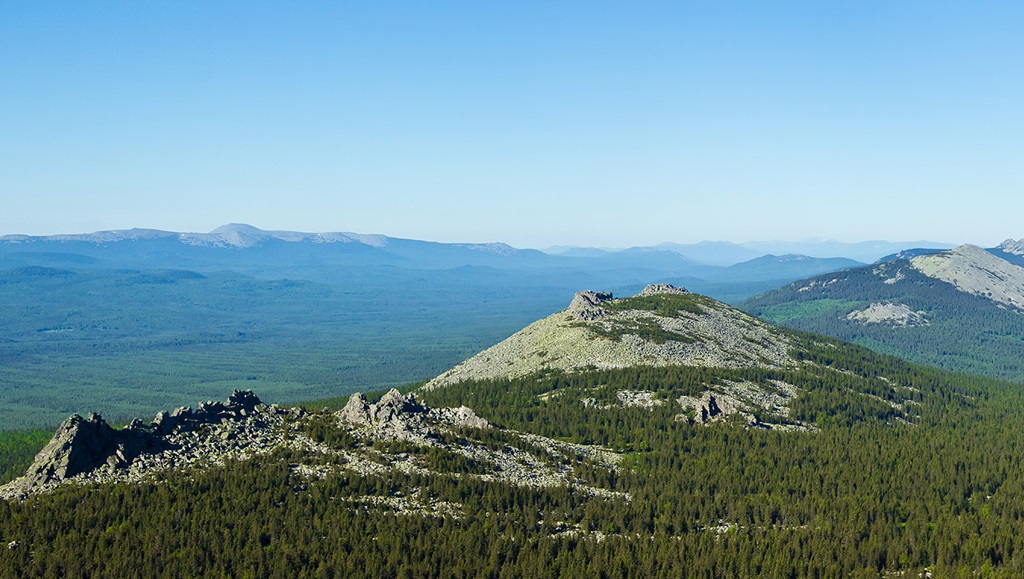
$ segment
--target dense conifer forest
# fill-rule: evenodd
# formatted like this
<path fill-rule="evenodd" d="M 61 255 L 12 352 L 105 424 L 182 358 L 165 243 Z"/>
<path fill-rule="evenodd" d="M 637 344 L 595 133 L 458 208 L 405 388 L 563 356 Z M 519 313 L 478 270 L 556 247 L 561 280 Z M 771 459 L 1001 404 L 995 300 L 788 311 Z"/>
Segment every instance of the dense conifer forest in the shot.
<path fill-rule="evenodd" d="M 687 368 L 636 368 L 568 374 L 547 373 L 510 381 L 468 382 L 419 394 L 431 406 L 467 404 L 496 428 L 471 433 L 500 447 L 512 442 L 508 428 L 615 449 L 625 454 L 618 470 L 600 469 L 583 457 L 564 465 L 590 484 L 614 493 L 602 496 L 569 487 L 537 488 L 514 486 L 472 476 L 475 466 L 435 452 L 435 475 L 400 472 L 366 477 L 341 468 L 318 479 L 295 468 L 325 466 L 323 457 L 292 450 L 197 472 L 169 473 L 143 485 L 66 486 L 54 493 L 0 505 L 0 576 L 217 576 L 402 577 L 425 576 L 504 577 L 573 576 L 820 577 L 932 572 L 936 576 L 1020 576 L 1024 571 L 1024 395 L 1017 385 L 922 367 L 818 337 L 799 334 L 805 362 L 798 368 L 727 370 Z M 703 426 L 679 419 L 680 407 L 671 401 L 725 380 L 784 380 L 805 390 L 791 408 L 790 420 L 810 422 L 816 429 L 807 433 L 768 430 L 728 421 Z M 447 512 L 411 513 L 373 502 L 371 496 L 457 506 Z M 665 403 L 648 409 L 615 404 L 618 389 L 648 390 Z M 328 416 L 310 426 L 321 441 L 341 447 L 351 442 Z M 581 405 L 583 395 L 608 404 Z M 310 404 L 339 406 L 342 400 Z"/>

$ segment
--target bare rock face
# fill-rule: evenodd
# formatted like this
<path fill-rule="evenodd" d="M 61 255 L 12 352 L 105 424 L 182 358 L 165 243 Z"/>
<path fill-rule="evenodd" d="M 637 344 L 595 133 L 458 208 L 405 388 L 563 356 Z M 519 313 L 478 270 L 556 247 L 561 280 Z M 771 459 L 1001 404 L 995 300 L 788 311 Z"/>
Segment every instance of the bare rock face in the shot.
<path fill-rule="evenodd" d="M 169 415 L 165 412 L 158 413 L 154 419 L 151 426 L 158 434 L 167 434 L 177 431 L 188 431 L 200 426 L 220 422 L 226 419 L 244 417 L 253 413 L 262 402 L 251 390 L 235 390 L 225 403 L 217 401 L 209 401 L 199 404 L 196 410 L 186 407 L 180 407 L 176 409 Z"/>
<path fill-rule="evenodd" d="M 705 392 L 702 396 L 699 407 L 697 408 L 694 420 L 697 424 L 706 424 L 712 420 L 720 416 L 729 416 L 737 411 L 736 405 L 724 397 L 716 395 L 710 392 Z"/>
<path fill-rule="evenodd" d="M 600 307 L 600 303 L 613 299 L 613 294 L 610 292 L 598 292 L 587 290 L 583 290 L 576 293 L 567 310 L 568 313 L 579 319 L 588 321 L 602 317 L 607 313 L 605 309 Z"/>
<path fill-rule="evenodd" d="M 91 413 L 87 419 L 75 414 L 64 421 L 57 430 L 51 440 L 37 455 L 34 462 L 25 475 L 27 485 L 35 486 L 65 479 L 86 471 L 106 462 L 117 450 L 117 437 L 115 431 L 98 415 Z"/>
<path fill-rule="evenodd" d="M 362 425 L 370 423 L 369 405 L 365 397 L 362 393 L 355 393 L 350 397 L 348 402 L 344 408 L 338 414 L 339 418 L 343 421 L 353 424 Z"/>
<path fill-rule="evenodd" d="M 886 302 L 873 302 L 869 307 L 862 310 L 854 310 L 847 315 L 846 319 L 864 324 L 885 324 L 897 327 L 910 327 L 922 325 L 929 325 L 929 321 L 925 318 L 926 312 L 922 310 L 915 311 L 905 304 Z"/>
<path fill-rule="evenodd" d="M 490 426 L 488 422 L 483 418 L 477 416 L 473 410 L 465 406 L 461 406 L 457 408 L 446 408 L 434 410 L 440 419 L 453 425 L 474 428 L 486 428 Z"/>

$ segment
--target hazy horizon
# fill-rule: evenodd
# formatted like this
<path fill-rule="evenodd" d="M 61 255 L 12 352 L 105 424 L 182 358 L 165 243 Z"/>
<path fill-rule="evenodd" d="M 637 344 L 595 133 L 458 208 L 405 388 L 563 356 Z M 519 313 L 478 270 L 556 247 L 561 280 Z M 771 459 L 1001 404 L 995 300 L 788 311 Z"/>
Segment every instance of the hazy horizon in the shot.
<path fill-rule="evenodd" d="M 876 243 L 899 244 L 923 243 L 937 245 L 960 245 L 947 240 L 875 239 L 841 240 L 820 237 L 799 239 L 755 239 L 738 241 L 722 239 L 706 239 L 682 242 L 669 240 L 649 245 L 601 246 L 592 246 L 561 244 L 533 247 L 508 244 L 519 249 L 534 249 L 542 251 L 552 251 L 577 248 L 586 249 L 597 249 L 609 251 L 619 251 L 639 247 L 677 246 L 692 245 L 713 244 L 734 245 L 740 247 L 778 245 L 788 245 L 838 244 L 851 245 Z M 380 232 L 368 232 L 349 230 L 315 231 L 257 227 L 251 224 L 232 222 L 207 231 L 196 231 L 174 230 L 146 227 L 132 227 L 74 232 L 68 231 L 50 234 L 0 233 L 0 239 L 23 236 L 34 237 L 72 237 L 138 230 L 182 234 L 209 234 L 225 227 L 236 226 L 254 227 L 264 232 L 284 232 L 310 234 L 346 233 L 364 235 L 381 235 L 392 238 L 441 243 L 467 243 L 471 244 L 506 243 L 499 239 L 482 240 L 476 239 L 449 241 L 441 241 L 433 239 L 420 239 Z M 993 247 L 999 244 L 994 242 Z"/>
<path fill-rule="evenodd" d="M 481 4 L 229 3 L 34 3 L 6 6 L 0 24 L 4 138 L 0 140 L 1 232 L 41 235 L 142 227 L 203 232 L 233 221 L 282 230 L 378 232 L 395 237 L 441 241 L 501 241 L 517 247 L 581 246 L 624 247 L 718 239 L 943 239 L 989 246 L 1020 235 L 1017 216 L 1024 212 L 1024 176 L 1018 168 L 1024 145 L 1024 78 L 1015 73 L 1024 38 L 1018 31 L 1024 5 L 1004 3 L 871 2 L 851 5 L 798 2 L 744 6 L 681 2 L 652 2 L 626 6 L 599 2 Z"/>

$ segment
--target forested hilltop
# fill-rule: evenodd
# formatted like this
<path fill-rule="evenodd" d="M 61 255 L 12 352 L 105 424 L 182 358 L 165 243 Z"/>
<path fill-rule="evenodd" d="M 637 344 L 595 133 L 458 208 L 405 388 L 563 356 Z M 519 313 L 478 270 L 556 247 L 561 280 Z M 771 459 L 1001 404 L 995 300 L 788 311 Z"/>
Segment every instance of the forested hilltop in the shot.
<path fill-rule="evenodd" d="M 971 246 L 932 255 L 921 255 L 810 278 L 756 296 L 740 303 L 739 307 L 767 320 L 790 327 L 826 334 L 867 346 L 877 351 L 894 354 L 909 360 L 955 370 L 1024 382 L 1024 297 L 1024 268 L 999 257 L 1019 257 L 1002 252 L 997 254 Z"/>
<path fill-rule="evenodd" d="M 438 387 L 317 401 L 298 409 L 267 407 L 239 394 L 246 406 L 209 404 L 129 427 L 203 447 L 253 448 L 249 455 L 171 469 L 154 468 L 133 482 L 63 483 L 50 491 L 0 503 L 0 576 L 461 576 L 484 577 L 587 576 L 825 577 L 830 576 L 1020 576 L 1024 568 L 1024 395 L 1016 385 L 918 366 L 830 338 L 775 328 L 772 333 L 787 344 L 786 357 L 774 363 L 721 366 L 670 365 L 538 370 L 520 376 L 452 381 Z M 717 304 L 668 294 L 638 301 L 622 300 L 636 320 L 689 319 L 694 313 L 676 305 L 698 301 L 702 312 Z M 652 339 L 674 340 L 645 322 L 637 324 Z"/>

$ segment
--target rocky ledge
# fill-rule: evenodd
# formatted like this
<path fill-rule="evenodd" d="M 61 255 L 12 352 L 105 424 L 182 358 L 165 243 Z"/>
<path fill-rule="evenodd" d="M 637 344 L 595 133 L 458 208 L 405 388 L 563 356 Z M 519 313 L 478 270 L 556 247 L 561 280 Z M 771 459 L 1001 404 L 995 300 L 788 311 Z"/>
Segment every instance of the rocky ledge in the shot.
<path fill-rule="evenodd" d="M 272 441 L 267 440 L 272 426 L 301 412 L 264 405 L 253 392 L 235 390 L 226 402 L 210 401 L 200 404 L 196 409 L 182 407 L 170 412 L 161 412 L 148 424 L 136 418 L 124 429 L 114 429 L 99 414 L 91 413 L 86 419 L 76 414 L 65 420 L 56 431 L 52 439 L 37 455 L 25 475 L 0 488 L 0 497 L 19 498 L 52 489 L 67 481 L 136 480 L 149 471 L 192 464 L 205 460 L 221 461 L 227 456 L 245 455 L 245 449 L 267 449 Z"/>

